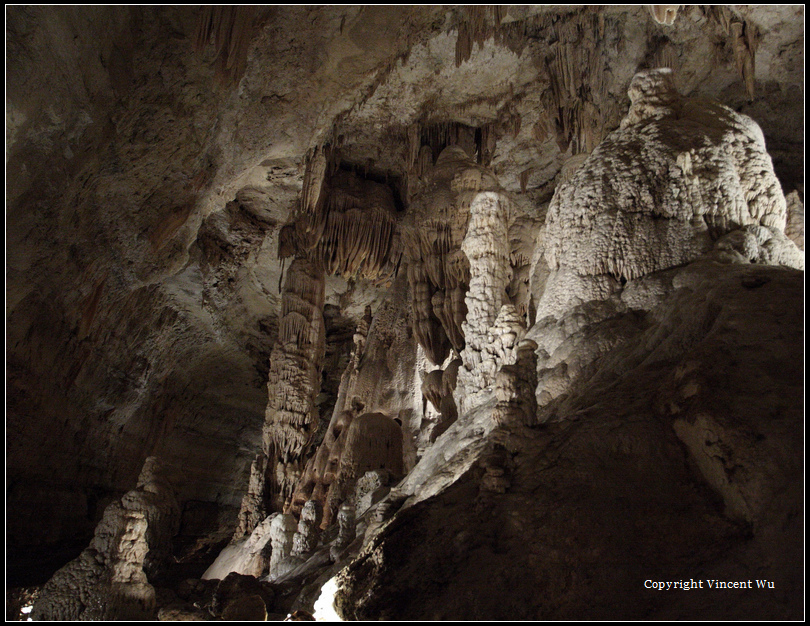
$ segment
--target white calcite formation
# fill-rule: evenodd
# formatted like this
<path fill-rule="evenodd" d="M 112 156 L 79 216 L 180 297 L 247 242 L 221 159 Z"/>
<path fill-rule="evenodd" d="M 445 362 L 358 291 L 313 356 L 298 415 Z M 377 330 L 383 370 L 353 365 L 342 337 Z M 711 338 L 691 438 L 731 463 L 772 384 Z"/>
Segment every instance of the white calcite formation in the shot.
<path fill-rule="evenodd" d="M 404 230 L 405 258 L 410 286 L 415 335 L 431 363 L 441 366 L 453 348 L 458 353 L 464 348 L 465 334 L 462 328 L 467 312 L 465 298 L 470 278 L 468 257 L 461 253 L 461 245 L 465 235 L 473 201 L 480 192 L 500 189 L 497 179 L 485 168 L 477 164 L 461 146 L 451 145 L 442 151 L 434 164 L 430 146 L 421 146 L 420 161 L 412 172 L 413 180 L 410 186 L 413 194 L 408 211 L 408 223 Z"/>
<path fill-rule="evenodd" d="M 303 507 L 298 524 L 297 531 L 293 537 L 292 556 L 297 557 L 303 557 L 314 551 L 318 544 L 320 539 L 320 525 L 323 513 L 321 503 L 310 499 Z"/>
<path fill-rule="evenodd" d="M 720 252 L 723 259 L 728 261 L 746 263 L 757 263 L 769 265 L 779 265 L 804 270 L 804 253 L 788 235 L 777 228 L 754 225 L 749 225 L 740 229 L 736 229 L 719 239 L 715 246 L 715 251 Z"/>
<path fill-rule="evenodd" d="M 214 579 L 223 580 L 231 573 L 246 575 L 257 577 L 261 576 L 267 566 L 268 558 L 266 552 L 272 536 L 271 529 L 275 520 L 281 514 L 275 513 L 266 518 L 254 528 L 250 535 L 234 541 L 225 548 L 201 577 L 204 580 Z"/>
<path fill-rule="evenodd" d="M 139 477 L 137 487 L 107 507 L 90 544 L 78 557 L 59 570 L 43 588 L 32 610 L 31 617 L 35 620 L 96 620 L 119 619 L 154 619 L 156 612 L 155 590 L 148 578 L 157 574 L 171 551 L 171 538 L 179 530 L 180 510 L 172 488 L 161 475 L 160 463 L 156 457 L 148 457 Z"/>
<path fill-rule="evenodd" d="M 620 128 L 606 137 L 569 181 L 558 187 L 548 211 L 544 245 L 544 259 L 552 271 L 537 307 L 537 319 L 550 315 L 557 317 L 577 303 L 606 298 L 625 281 L 691 261 L 712 249 L 713 238 L 740 227 L 756 225 L 781 231 L 785 228 L 786 204 L 758 125 L 748 117 L 719 104 L 682 98 L 673 87 L 669 70 L 651 70 L 637 74 L 628 90 L 632 105 Z"/>
<path fill-rule="evenodd" d="M 287 572 L 289 570 L 288 559 L 291 554 L 292 548 L 297 526 L 294 516 L 290 514 L 281 514 L 274 518 L 270 528 L 271 554 L 269 566 L 268 580 L 273 580 Z"/>
<path fill-rule="evenodd" d="M 355 513 L 361 515 L 390 491 L 389 484 L 391 478 L 390 471 L 379 469 L 366 472 L 356 483 L 355 492 Z"/>
<path fill-rule="evenodd" d="M 491 388 L 498 365 L 489 358 L 487 347 L 493 341 L 493 327 L 503 304 L 507 302 L 506 289 L 511 279 L 511 269 L 509 257 L 509 208 L 507 198 L 496 192 L 481 192 L 473 200 L 470 207 L 470 220 L 462 248 L 470 263 L 470 286 L 465 300 L 468 312 L 463 328 L 467 347 L 460 354 L 463 364 L 459 369 L 455 399 L 461 415 L 481 401 L 481 397 L 491 392 Z"/>
<path fill-rule="evenodd" d="M 797 191 L 793 191 L 786 195 L 787 209 L 787 222 L 785 230 L 785 234 L 795 243 L 800 250 L 804 251 L 804 205 Z"/>

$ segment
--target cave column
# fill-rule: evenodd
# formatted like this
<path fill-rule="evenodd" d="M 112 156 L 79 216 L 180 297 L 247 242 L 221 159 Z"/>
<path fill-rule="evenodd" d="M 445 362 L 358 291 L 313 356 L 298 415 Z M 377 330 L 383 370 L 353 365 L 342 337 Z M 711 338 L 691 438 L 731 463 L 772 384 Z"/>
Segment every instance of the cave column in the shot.
<path fill-rule="evenodd" d="M 508 302 L 506 290 L 511 278 L 510 273 L 508 227 L 509 217 L 508 208 L 505 198 L 497 192 L 481 192 L 475 196 L 470 206 L 470 220 L 467 232 L 462 244 L 462 249 L 470 262 L 470 285 L 466 297 L 467 316 L 462 326 L 466 345 L 460 356 L 463 363 L 458 372 L 458 383 L 455 396 L 460 416 L 480 403 L 490 394 L 499 365 L 489 355 L 487 347 L 492 341 L 492 329 L 504 303 Z"/>
<path fill-rule="evenodd" d="M 279 326 L 279 339 L 271 355 L 268 389 L 269 399 L 263 431 L 263 454 L 268 461 L 266 487 L 272 487 L 268 495 L 274 508 L 286 510 L 296 483 L 302 472 L 306 452 L 318 427 L 318 413 L 315 400 L 320 390 L 321 373 L 325 351 L 325 325 L 323 314 L 325 292 L 323 268 L 319 264 L 303 258 L 295 258 L 288 271 L 282 296 L 282 313 Z"/>

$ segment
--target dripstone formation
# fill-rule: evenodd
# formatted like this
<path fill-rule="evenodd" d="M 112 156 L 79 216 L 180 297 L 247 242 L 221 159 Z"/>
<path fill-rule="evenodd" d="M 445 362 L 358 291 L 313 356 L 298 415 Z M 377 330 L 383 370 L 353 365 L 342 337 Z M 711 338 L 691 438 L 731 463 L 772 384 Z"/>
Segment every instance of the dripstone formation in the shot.
<path fill-rule="evenodd" d="M 804 257 L 803 6 L 654 6 L 491 6 L 8 7 L 6 28 L 7 86 L 7 618 L 45 620 L 376 620 L 801 619 L 803 591 Z M 645 580 L 767 581 L 726 593 L 705 585 L 681 594 L 655 591 Z"/>

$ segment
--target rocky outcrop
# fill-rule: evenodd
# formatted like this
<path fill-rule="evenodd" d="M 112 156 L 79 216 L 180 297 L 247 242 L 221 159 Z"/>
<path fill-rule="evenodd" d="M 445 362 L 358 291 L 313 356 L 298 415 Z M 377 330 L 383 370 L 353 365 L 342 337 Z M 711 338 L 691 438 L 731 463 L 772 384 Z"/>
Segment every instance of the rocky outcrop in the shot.
<path fill-rule="evenodd" d="M 161 475 L 160 463 L 156 457 L 150 457 L 145 462 L 136 488 L 107 508 L 89 547 L 76 559 L 57 572 L 41 591 L 30 614 L 33 620 L 64 620 L 155 619 L 157 607 L 154 587 L 149 582 L 165 564 L 171 552 L 171 539 L 179 528 L 180 511 L 172 489 Z"/>
<path fill-rule="evenodd" d="M 751 119 L 722 106 L 680 97 L 674 87 L 669 70 L 653 70 L 637 74 L 629 89 L 631 107 L 619 130 L 608 135 L 571 179 L 557 190 L 548 211 L 544 241 L 545 259 L 552 271 L 536 309 L 538 320 L 548 315 L 558 317 L 568 308 L 590 300 L 604 300 L 625 281 L 688 262 L 712 249 L 712 239 L 749 224 L 783 231 L 786 217 L 785 199 L 765 147 L 761 130 Z"/>
<path fill-rule="evenodd" d="M 709 618 L 758 616 L 777 618 L 800 614 L 801 604 L 793 594 L 769 595 L 765 604 L 761 589 L 742 590 L 734 596 L 708 589 L 705 580 L 769 579 L 796 589 L 803 584 L 801 561 L 787 553 L 801 554 L 801 471 L 802 375 L 802 273 L 788 269 L 701 261 L 678 270 L 675 290 L 624 343 L 602 356 L 593 374 L 538 412 L 544 427 L 528 428 L 515 421 L 505 425 L 509 434 L 499 438 L 501 449 L 481 447 L 479 464 L 468 465 L 453 485 L 431 498 L 406 507 L 376 535 L 339 578 L 335 605 L 343 618 L 393 617 L 392 605 L 401 619 L 493 619 L 503 614 L 505 597 L 516 619 L 570 619 L 617 614 L 662 619 L 684 614 Z M 694 579 L 704 579 L 704 588 L 672 595 L 644 589 L 644 581 L 684 570 Z M 492 572 L 500 572 L 501 585 L 492 585 Z M 460 465 L 445 462 L 445 472 Z"/>

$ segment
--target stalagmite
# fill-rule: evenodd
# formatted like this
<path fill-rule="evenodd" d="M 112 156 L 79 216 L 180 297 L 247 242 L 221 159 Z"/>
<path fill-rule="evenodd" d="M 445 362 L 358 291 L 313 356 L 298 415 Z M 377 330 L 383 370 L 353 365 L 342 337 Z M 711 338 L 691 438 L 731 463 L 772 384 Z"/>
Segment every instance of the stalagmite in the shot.
<path fill-rule="evenodd" d="M 482 192 L 475 196 L 470 208 L 470 222 L 461 248 L 470 261 L 470 286 L 466 299 L 468 314 L 462 326 L 467 347 L 460 354 L 463 364 L 458 371 L 458 383 L 455 396 L 460 415 L 478 404 L 491 388 L 497 368 L 496 361 L 489 357 L 488 344 L 493 340 L 492 329 L 503 305 L 507 300 L 506 289 L 511 278 L 510 272 L 508 236 L 509 212 L 506 199 L 496 192 Z"/>
<path fill-rule="evenodd" d="M 45 584 L 34 605 L 31 616 L 35 620 L 65 620 L 154 619 L 156 613 L 155 590 L 148 580 L 158 574 L 171 552 L 171 540 L 179 528 L 180 509 L 172 489 L 163 476 L 159 460 L 155 457 L 148 457 L 145 462 L 136 487 L 106 509 L 89 547 L 76 558 L 61 569 Z"/>
<path fill-rule="evenodd" d="M 463 322 L 467 315 L 466 294 L 469 281 L 469 261 L 461 251 L 461 243 L 466 233 L 470 203 L 479 191 L 498 188 L 498 183 L 489 172 L 475 163 L 460 147 L 451 145 L 443 150 L 434 167 L 418 180 L 409 211 L 409 221 L 404 233 L 405 260 L 412 293 L 412 307 L 414 318 L 414 334 L 433 364 L 442 365 L 452 349 L 459 353 L 464 347 Z"/>
<path fill-rule="evenodd" d="M 266 459 L 263 453 L 259 453 L 251 465 L 248 489 L 242 501 L 236 528 L 233 537 L 234 541 L 249 535 L 264 517 L 265 505 L 264 499 L 265 491 Z"/>
<path fill-rule="evenodd" d="M 318 544 L 320 539 L 320 525 L 322 517 L 322 507 L 320 503 L 311 499 L 303 507 L 299 521 L 297 531 L 294 536 L 291 554 L 294 557 L 303 557 L 314 551 Z"/>
<path fill-rule="evenodd" d="M 355 475 L 349 477 L 342 469 L 347 448 L 354 448 L 347 457 L 366 454 L 357 449 L 356 435 L 352 435 L 356 418 L 368 412 L 366 403 L 375 403 L 372 408 L 397 416 L 411 405 L 413 379 L 415 375 L 415 346 L 408 313 L 407 282 L 404 276 L 399 276 L 385 302 L 377 310 L 373 318 L 368 307 L 353 336 L 355 345 L 343 375 L 331 420 L 321 443 L 302 471 L 295 486 L 289 510 L 297 516 L 308 499 L 317 500 L 323 507 L 322 528 L 326 528 L 333 523 L 342 503 L 353 498 Z M 392 435 L 397 441 L 393 442 L 383 436 L 381 445 L 393 445 L 397 451 L 395 467 L 398 475 L 403 474 L 403 429 L 389 417 L 384 416 L 383 424 L 391 426 Z M 393 460 L 383 465 L 390 470 Z"/>
<path fill-rule="evenodd" d="M 330 549 L 330 557 L 332 561 L 337 561 L 343 552 L 354 540 L 356 535 L 355 518 L 355 509 L 353 505 L 349 503 L 344 503 L 340 508 L 337 516 L 339 527 L 339 532 L 338 537 L 333 545 Z"/>
<path fill-rule="evenodd" d="M 765 147 L 761 131 L 751 119 L 722 106 L 682 98 L 673 86 L 669 69 L 645 71 L 635 76 L 629 88 L 631 107 L 619 130 L 610 133 L 568 182 L 559 186 L 550 205 L 546 222 L 545 259 L 552 272 L 538 305 L 537 317 L 558 316 L 575 303 L 606 298 L 624 281 L 693 260 L 712 248 L 712 239 L 738 227 L 752 224 L 784 230 L 786 210 L 785 200 Z"/>
<path fill-rule="evenodd" d="M 270 532 L 270 538 L 272 551 L 269 566 L 268 580 L 272 580 L 286 573 L 287 569 L 285 565 L 291 553 L 293 545 L 293 541 L 296 530 L 296 522 L 294 517 L 290 514 L 282 514 L 275 517 L 271 525 Z"/>

